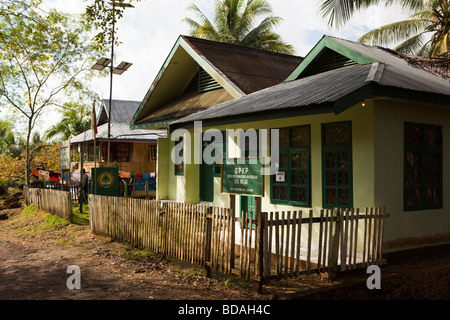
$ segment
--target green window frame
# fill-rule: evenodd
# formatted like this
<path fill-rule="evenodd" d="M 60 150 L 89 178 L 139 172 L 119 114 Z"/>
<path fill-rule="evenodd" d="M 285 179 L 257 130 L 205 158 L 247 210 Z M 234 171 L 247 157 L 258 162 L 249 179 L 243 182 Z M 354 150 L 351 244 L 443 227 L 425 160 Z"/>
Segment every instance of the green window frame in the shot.
<path fill-rule="evenodd" d="M 353 207 L 353 175 L 352 152 L 352 124 L 350 120 L 343 122 L 339 122 L 322 124 L 322 178 L 323 208 L 327 209 L 338 208 L 349 208 Z"/>
<path fill-rule="evenodd" d="M 443 130 L 442 126 L 405 122 L 404 129 L 404 211 L 411 211 L 443 208 Z"/>
<path fill-rule="evenodd" d="M 177 176 L 184 176 L 184 158 L 183 161 L 179 164 L 174 164 L 174 175 Z M 184 143 L 184 139 L 182 138 L 179 139 L 179 140 L 175 142 L 175 144 L 182 143 Z M 183 157 L 184 155 L 184 148 L 183 148 L 180 153 L 180 157 Z"/>
<path fill-rule="evenodd" d="M 221 131 L 223 144 L 223 162 L 225 158 L 226 160 L 227 154 L 227 136 L 226 131 Z M 221 177 L 222 171 L 222 167 L 223 163 L 221 164 L 216 163 L 214 169 L 214 177 Z"/>
<path fill-rule="evenodd" d="M 311 129 L 310 125 L 287 128 L 279 128 L 280 137 L 279 150 L 280 161 L 278 167 L 278 172 L 270 177 L 271 199 L 271 204 L 281 204 L 294 206 L 307 207 L 311 207 Z M 277 182 L 277 175 L 282 178 Z"/>

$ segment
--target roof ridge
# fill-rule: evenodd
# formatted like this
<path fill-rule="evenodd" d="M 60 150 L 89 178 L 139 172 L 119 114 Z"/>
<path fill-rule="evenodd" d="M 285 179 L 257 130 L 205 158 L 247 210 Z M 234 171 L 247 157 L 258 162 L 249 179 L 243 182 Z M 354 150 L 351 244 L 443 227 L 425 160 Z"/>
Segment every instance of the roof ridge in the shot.
<path fill-rule="evenodd" d="M 378 82 L 380 81 L 384 71 L 385 64 L 380 62 L 373 62 L 372 65 L 365 82 Z"/>
<path fill-rule="evenodd" d="M 215 45 L 225 46 L 228 47 L 232 47 L 243 50 L 250 51 L 266 53 L 272 55 L 283 56 L 295 58 L 305 58 L 303 57 L 295 54 L 277 53 L 279 52 L 270 51 L 262 49 L 255 48 L 243 46 L 243 45 L 231 43 L 212 40 L 195 37 L 191 36 L 182 35 L 179 37 L 182 37 L 185 41 L 192 42 L 189 40 L 193 39 L 194 41 L 198 41 Z"/>

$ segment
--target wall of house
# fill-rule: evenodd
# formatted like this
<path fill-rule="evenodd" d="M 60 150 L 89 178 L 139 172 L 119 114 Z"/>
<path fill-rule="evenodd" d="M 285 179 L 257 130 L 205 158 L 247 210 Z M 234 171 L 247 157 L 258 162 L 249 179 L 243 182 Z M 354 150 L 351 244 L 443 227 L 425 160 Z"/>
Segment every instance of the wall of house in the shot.
<path fill-rule="evenodd" d="M 112 161 L 110 165 L 111 166 L 117 165 L 120 171 L 132 173 L 151 173 L 156 172 L 157 161 L 153 161 L 150 156 L 151 152 L 151 145 L 157 145 L 154 143 L 130 143 L 129 150 L 130 154 L 129 161 L 124 162 L 120 162 Z M 95 165 L 98 167 L 108 167 L 108 164 L 105 159 L 101 160 L 102 161 L 97 160 L 97 162 L 92 161 L 88 161 L 83 163 L 83 167 L 87 172 L 91 172 L 91 169 L 95 167 Z M 101 159 L 99 154 L 97 159 Z M 81 163 L 78 166 L 79 169 L 81 167 Z M 102 145 L 99 143 L 100 147 Z"/>
<path fill-rule="evenodd" d="M 311 165 L 312 207 L 318 215 L 322 206 L 322 160 L 321 125 L 329 122 L 352 121 L 353 156 L 354 202 L 354 207 L 363 208 L 374 205 L 374 174 L 373 165 L 374 157 L 373 134 L 373 106 L 369 101 L 365 107 L 358 105 L 338 115 L 330 114 L 311 115 L 238 124 L 218 126 L 214 128 L 219 130 L 234 129 L 265 129 L 311 125 Z M 173 163 L 170 158 L 170 153 L 175 144 L 169 139 L 160 139 L 158 146 L 158 193 L 160 199 L 183 201 L 191 203 L 197 203 L 200 197 L 199 178 L 199 166 L 194 164 L 186 164 L 184 177 L 174 175 Z M 270 198 L 270 176 L 265 176 L 264 181 L 264 197 L 262 201 L 262 210 L 267 211 L 276 211 L 299 210 L 305 208 L 276 204 L 272 204 Z M 229 196 L 221 193 L 221 179 L 217 176 L 214 180 L 214 205 L 229 207 Z M 237 141 L 234 143 L 230 142 L 230 157 L 240 157 L 240 152 Z M 194 145 L 191 144 L 191 154 L 194 154 Z M 237 204 L 241 200 L 237 196 Z M 202 130 L 210 129 L 206 127 Z"/>
<path fill-rule="evenodd" d="M 375 101 L 374 117 L 375 137 L 375 205 L 380 206 L 385 206 L 390 216 L 385 225 L 385 246 L 387 250 L 431 244 L 450 241 L 450 204 L 448 200 L 450 195 L 450 171 L 448 167 L 450 160 L 450 113 L 449 109 L 428 105 L 409 103 L 402 103 L 394 101 Z M 443 209 L 404 211 L 404 197 L 403 193 L 404 179 L 404 122 L 439 125 L 443 127 Z"/>
<path fill-rule="evenodd" d="M 162 138 L 158 140 L 158 147 L 157 152 L 158 156 L 157 173 L 157 200 L 170 200 L 183 202 L 186 201 L 186 189 L 185 176 L 175 176 L 174 165 L 171 159 L 171 151 L 175 145 L 175 142 L 171 141 L 170 138 Z"/>
<path fill-rule="evenodd" d="M 262 211 L 280 211 L 305 210 L 314 209 L 316 215 L 320 214 L 320 209 L 323 208 L 322 189 L 322 142 L 321 125 L 329 122 L 352 121 L 353 157 L 353 172 L 354 184 L 353 188 L 354 196 L 354 207 L 364 208 L 367 206 L 373 206 L 374 202 L 374 174 L 373 165 L 374 157 L 373 134 L 373 107 L 370 102 L 364 107 L 358 105 L 346 111 L 339 115 L 331 114 L 323 114 L 262 121 L 223 126 L 216 129 L 223 130 L 229 128 L 246 130 L 252 128 L 256 129 L 292 127 L 296 126 L 307 125 L 311 125 L 311 187 L 312 191 L 311 200 L 312 204 L 311 208 L 305 208 L 276 204 L 272 204 L 270 198 L 270 176 L 264 176 L 264 196 L 262 200 Z M 228 205 L 228 196 L 220 194 L 220 178 L 215 178 L 215 205 Z M 240 153 L 238 146 L 234 144 L 235 153 L 234 156 L 238 157 Z M 241 203 L 238 196 L 237 203 Z"/>

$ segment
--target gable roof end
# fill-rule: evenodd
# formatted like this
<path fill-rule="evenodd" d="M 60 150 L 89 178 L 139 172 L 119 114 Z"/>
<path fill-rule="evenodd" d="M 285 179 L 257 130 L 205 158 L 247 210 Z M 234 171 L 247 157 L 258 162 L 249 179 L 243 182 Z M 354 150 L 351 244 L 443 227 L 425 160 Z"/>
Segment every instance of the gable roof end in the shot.
<path fill-rule="evenodd" d="M 151 115 L 158 114 L 166 125 L 176 119 L 167 114 L 161 117 L 161 113 L 165 106 L 181 96 L 199 69 L 203 70 L 234 99 L 250 93 L 282 82 L 303 59 L 300 57 L 280 54 L 259 50 L 247 48 L 235 45 L 184 36 L 180 36 L 171 51 L 140 105 L 131 122 L 131 128 L 147 128 L 153 125 L 152 121 L 145 119 L 156 119 Z M 192 114 L 199 110 L 192 110 Z"/>

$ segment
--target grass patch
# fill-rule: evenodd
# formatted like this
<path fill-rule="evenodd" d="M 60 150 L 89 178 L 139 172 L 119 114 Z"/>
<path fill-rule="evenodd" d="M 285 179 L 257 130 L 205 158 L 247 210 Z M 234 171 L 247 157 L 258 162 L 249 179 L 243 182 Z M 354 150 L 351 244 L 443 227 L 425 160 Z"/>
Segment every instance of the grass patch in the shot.
<path fill-rule="evenodd" d="M 82 208 L 82 212 L 80 214 L 80 208 L 79 204 L 73 202 L 72 207 L 72 223 L 78 225 L 89 225 L 89 208 L 88 204 L 83 204 Z"/>
<path fill-rule="evenodd" d="M 22 213 L 21 214 L 22 217 L 26 217 L 30 215 L 34 215 L 36 214 L 38 210 L 34 205 L 30 205 L 30 206 L 25 207 Z"/>
<path fill-rule="evenodd" d="M 59 229 L 67 227 L 70 223 L 66 220 L 50 214 L 47 214 L 47 216 L 45 218 L 44 224 L 45 228 L 52 229 Z"/>
<path fill-rule="evenodd" d="M 122 250 L 120 254 L 124 259 L 136 261 L 141 262 L 148 260 L 150 258 L 154 258 L 155 254 L 152 252 L 148 250 L 135 248 L 128 245 L 125 245 L 123 250 Z"/>
<path fill-rule="evenodd" d="M 10 228 L 8 229 L 13 233 L 22 236 L 29 236 L 31 237 L 38 236 L 44 233 L 51 232 L 62 232 L 70 225 L 69 221 L 63 219 L 45 212 L 36 208 L 33 204 L 29 206 L 25 207 L 21 214 L 15 216 L 8 220 L 7 224 Z"/>

